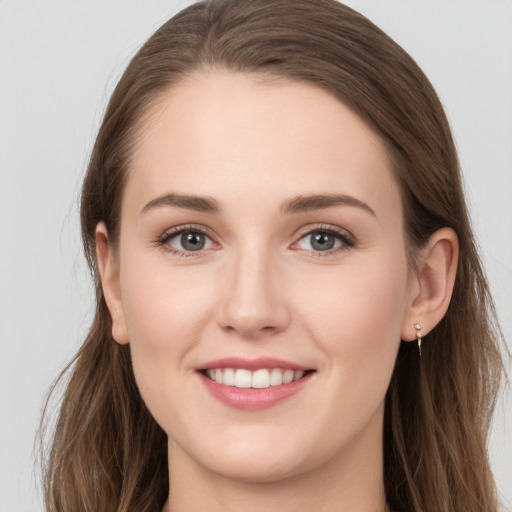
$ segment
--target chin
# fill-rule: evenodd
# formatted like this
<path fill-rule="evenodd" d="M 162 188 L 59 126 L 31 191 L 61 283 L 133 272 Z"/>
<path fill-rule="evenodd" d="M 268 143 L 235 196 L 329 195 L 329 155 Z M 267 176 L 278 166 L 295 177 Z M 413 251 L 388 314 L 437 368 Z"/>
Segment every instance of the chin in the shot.
<path fill-rule="evenodd" d="M 267 457 L 263 460 L 263 456 L 257 461 L 252 458 L 249 459 L 244 456 L 223 461 L 221 464 L 217 463 L 211 467 L 211 471 L 224 478 L 241 483 L 254 484 L 268 484 L 278 482 L 298 475 L 308 470 L 303 465 L 296 460 L 283 460 L 275 458 Z"/>
<path fill-rule="evenodd" d="M 203 446 L 192 459 L 207 471 L 227 479 L 243 483 L 272 483 L 296 476 L 312 469 L 322 462 L 318 458 L 321 454 L 312 450 L 304 440 L 293 439 L 281 436 L 271 436 L 255 439 L 257 435 L 248 437 L 215 443 L 208 448 Z"/>

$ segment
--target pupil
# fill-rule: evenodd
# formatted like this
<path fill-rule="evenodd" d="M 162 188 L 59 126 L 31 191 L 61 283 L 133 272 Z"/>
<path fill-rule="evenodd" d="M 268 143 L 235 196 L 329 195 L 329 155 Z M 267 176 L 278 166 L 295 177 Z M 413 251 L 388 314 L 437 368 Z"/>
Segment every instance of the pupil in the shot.
<path fill-rule="evenodd" d="M 188 232 L 182 234 L 181 239 L 181 243 L 183 248 L 189 251 L 197 251 L 203 249 L 205 244 L 204 235 L 198 232 Z"/>
<path fill-rule="evenodd" d="M 312 236 L 312 243 L 311 241 L 312 246 L 315 250 L 324 251 L 328 250 L 333 248 L 335 241 L 333 236 L 329 234 L 323 233 L 317 233 Z"/>

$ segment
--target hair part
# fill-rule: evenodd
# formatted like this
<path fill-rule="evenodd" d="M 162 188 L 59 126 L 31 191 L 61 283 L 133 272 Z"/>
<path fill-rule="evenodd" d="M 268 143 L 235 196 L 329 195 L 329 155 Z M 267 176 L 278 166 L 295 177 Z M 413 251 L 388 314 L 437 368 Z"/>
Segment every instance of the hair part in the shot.
<path fill-rule="evenodd" d="M 161 509 L 168 493 L 167 438 L 143 404 L 132 370 L 129 346 L 119 346 L 111 337 L 111 322 L 100 285 L 95 258 L 95 229 L 99 222 L 105 222 L 113 249 L 119 238 L 121 202 L 140 128 L 152 107 L 165 92 L 199 71 L 223 71 L 249 73 L 267 78 L 306 82 L 329 92 L 359 115 L 384 141 L 401 187 L 404 209 L 404 231 L 410 259 L 438 228 L 451 227 L 458 235 L 460 246 L 459 267 L 451 303 L 445 316 L 429 335 L 419 362 L 414 344 L 402 343 L 386 399 L 384 433 L 384 482 L 389 506 L 396 512 L 497 511 L 498 502 L 486 448 L 489 424 L 503 370 L 496 315 L 474 241 L 463 194 L 456 150 L 443 108 L 431 84 L 410 56 L 366 17 L 333 0 L 209 0 L 184 9 L 158 29 L 133 58 L 114 91 L 94 145 L 81 196 L 81 220 L 84 250 L 96 284 L 97 310 L 91 329 L 73 363 L 45 473 L 45 498 L 48 512 L 104 510 L 147 512 Z"/>

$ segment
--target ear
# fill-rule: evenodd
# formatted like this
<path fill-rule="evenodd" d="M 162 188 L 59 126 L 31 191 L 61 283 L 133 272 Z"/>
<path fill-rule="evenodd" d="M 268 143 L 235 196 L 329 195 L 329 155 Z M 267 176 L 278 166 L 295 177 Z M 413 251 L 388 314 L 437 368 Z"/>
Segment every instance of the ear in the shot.
<path fill-rule="evenodd" d="M 421 250 L 417 260 L 417 267 L 411 276 L 410 293 L 408 301 L 408 306 L 402 327 L 402 341 L 412 341 L 416 339 L 416 333 L 415 324 L 420 324 L 422 336 L 426 336 L 440 321 L 447 311 L 453 291 L 457 269 L 459 248 L 457 234 L 450 228 L 442 228 L 434 233 L 430 238 L 426 247 Z"/>
<path fill-rule="evenodd" d="M 102 221 L 97 225 L 95 235 L 97 264 L 100 275 L 101 284 L 106 303 L 112 319 L 112 335 L 115 341 L 120 344 L 128 344 L 128 339 L 124 311 L 122 305 L 120 289 L 119 270 L 118 265 L 113 250 L 109 245 L 107 228 Z"/>

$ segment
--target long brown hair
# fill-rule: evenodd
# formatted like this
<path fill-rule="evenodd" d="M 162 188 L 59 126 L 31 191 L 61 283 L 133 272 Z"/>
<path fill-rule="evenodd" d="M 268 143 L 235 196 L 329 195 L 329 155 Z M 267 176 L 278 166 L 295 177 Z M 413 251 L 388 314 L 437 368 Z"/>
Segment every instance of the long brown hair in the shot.
<path fill-rule="evenodd" d="M 86 340 L 68 369 L 69 377 L 45 469 L 45 499 L 48 512 L 83 511 L 153 512 L 161 509 L 168 493 L 167 443 L 165 434 L 150 415 L 138 391 L 132 371 L 129 346 L 118 345 L 111 337 L 111 322 L 99 282 L 95 259 L 95 227 L 105 221 L 113 247 L 118 241 L 120 206 L 133 146 L 145 114 L 162 93 L 196 70 L 220 69 L 304 81 L 328 91 L 351 108 L 379 133 L 388 148 L 401 187 L 407 248 L 411 258 L 435 230 L 447 226 L 454 229 L 460 241 L 460 256 L 454 292 L 447 314 L 426 338 L 420 361 L 413 343 L 402 343 L 386 399 L 384 427 L 384 480 L 388 503 L 394 511 L 439 512 L 496 512 L 498 503 L 486 447 L 489 424 L 503 368 L 499 347 L 500 338 L 491 297 L 475 246 L 462 191 L 458 159 L 445 113 L 431 84 L 410 56 L 368 19 L 334 0 L 212 0 L 191 5 L 164 24 L 143 46 L 126 69 L 111 98 L 94 146 L 81 195 L 81 221 L 85 253 L 96 284 L 97 310 Z"/>

